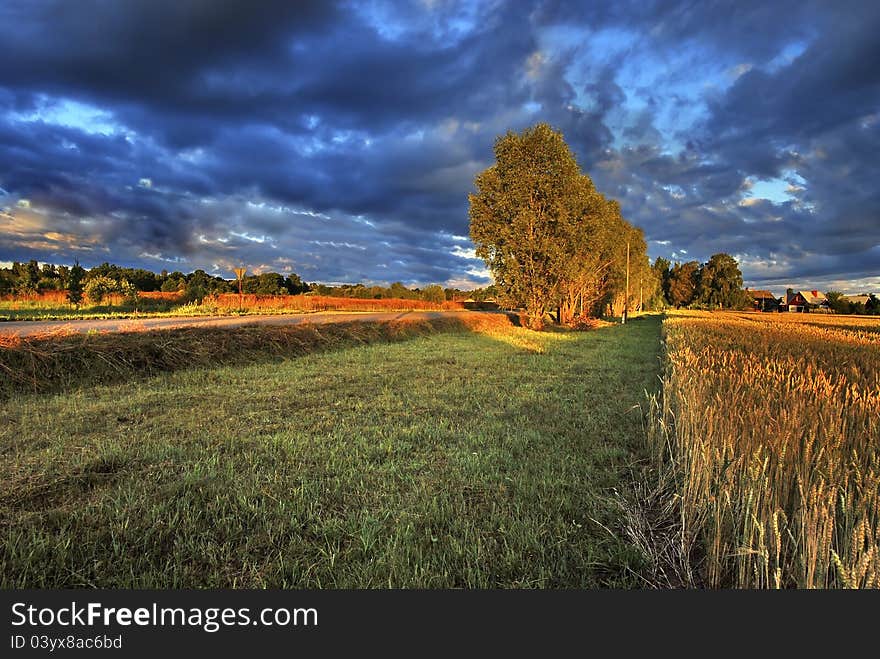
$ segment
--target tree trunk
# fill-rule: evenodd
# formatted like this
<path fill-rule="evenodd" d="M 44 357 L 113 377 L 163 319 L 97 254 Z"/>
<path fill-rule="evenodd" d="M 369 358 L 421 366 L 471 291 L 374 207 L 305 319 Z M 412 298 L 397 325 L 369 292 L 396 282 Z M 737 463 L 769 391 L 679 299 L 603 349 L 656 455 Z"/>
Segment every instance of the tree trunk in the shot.
<path fill-rule="evenodd" d="M 526 309 L 529 328 L 538 331 L 542 330 L 544 326 L 543 315 L 544 317 L 545 307 L 538 299 L 532 299 Z"/>

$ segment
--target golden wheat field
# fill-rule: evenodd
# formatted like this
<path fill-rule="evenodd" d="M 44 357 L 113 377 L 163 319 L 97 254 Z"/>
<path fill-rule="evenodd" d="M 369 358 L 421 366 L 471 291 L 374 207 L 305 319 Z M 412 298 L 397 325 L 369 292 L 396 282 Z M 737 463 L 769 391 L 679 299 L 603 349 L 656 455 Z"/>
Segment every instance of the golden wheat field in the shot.
<path fill-rule="evenodd" d="M 685 312 L 671 314 L 665 321 L 666 364 L 662 400 L 655 401 L 648 432 L 659 457 L 672 479 L 681 553 L 697 568 L 699 582 L 709 587 L 800 588 L 880 587 L 880 319 L 818 315 Z"/>

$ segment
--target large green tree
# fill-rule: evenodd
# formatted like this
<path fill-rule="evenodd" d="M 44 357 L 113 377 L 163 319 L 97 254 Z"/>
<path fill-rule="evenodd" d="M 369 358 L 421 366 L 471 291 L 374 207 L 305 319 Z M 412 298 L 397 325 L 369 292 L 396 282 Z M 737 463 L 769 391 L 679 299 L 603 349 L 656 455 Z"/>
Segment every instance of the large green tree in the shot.
<path fill-rule="evenodd" d="M 285 285 L 285 279 L 281 274 L 273 272 L 268 272 L 257 275 L 247 276 L 243 282 L 243 293 L 263 295 L 284 295 L 289 293 Z"/>
<path fill-rule="evenodd" d="M 432 284 L 425 287 L 421 292 L 421 298 L 426 301 L 439 304 L 444 302 L 446 298 L 445 293 L 442 287 L 436 284 Z"/>
<path fill-rule="evenodd" d="M 15 291 L 18 296 L 25 297 L 31 296 L 37 294 L 41 275 L 38 262 L 32 259 L 27 263 L 22 263 L 14 262 L 12 268 L 15 285 Z"/>
<path fill-rule="evenodd" d="M 677 308 L 691 304 L 695 298 L 699 281 L 700 265 L 697 261 L 691 261 L 683 264 L 675 263 L 670 272 L 668 283 L 668 290 L 669 302 Z"/>
<path fill-rule="evenodd" d="M 606 302 L 611 306 L 611 315 L 622 315 L 625 311 L 630 312 L 644 306 L 645 296 L 650 299 L 656 286 L 656 280 L 647 253 L 647 247 L 642 230 L 625 223 L 618 230 L 611 244 L 615 257 L 612 262 L 613 279 Z M 627 289 L 627 260 L 629 264 L 629 286 Z M 626 258 L 629 250 L 629 259 Z"/>
<path fill-rule="evenodd" d="M 732 308 L 742 308 L 746 303 L 746 295 L 742 289 L 743 279 L 737 261 L 727 253 L 719 253 L 711 256 L 707 263 L 701 267 L 697 295 L 698 301 L 711 307 Z"/>
<path fill-rule="evenodd" d="M 850 312 L 849 303 L 845 298 L 843 293 L 839 291 L 828 290 L 825 295 L 831 309 L 836 313 L 841 313 L 845 314 Z"/>
<path fill-rule="evenodd" d="M 100 304 L 113 294 L 119 292 L 119 282 L 106 275 L 98 275 L 90 276 L 85 283 L 84 291 L 87 299 L 94 304 Z"/>
<path fill-rule="evenodd" d="M 476 193 L 469 196 L 470 233 L 478 256 L 484 259 L 493 274 L 501 303 L 525 308 L 529 327 L 541 328 L 546 312 L 559 308 L 560 321 L 566 322 L 579 314 L 588 314 L 599 308 L 619 282 L 625 263 L 625 250 L 627 239 L 636 251 L 644 251 L 644 238 L 623 219 L 618 203 L 607 199 L 596 190 L 590 178 L 582 172 L 561 134 L 546 124 L 539 124 L 520 133 L 509 132 L 496 140 L 494 150 L 496 163 L 476 176 Z"/>
<path fill-rule="evenodd" d="M 599 314 L 607 305 L 623 307 L 626 300 L 627 244 L 630 250 L 631 300 L 637 300 L 639 292 L 634 282 L 642 280 L 636 271 L 646 248 L 641 230 L 631 226 L 624 220 L 618 203 L 614 200 L 608 200 L 594 189 L 588 177 L 584 176 L 585 184 L 575 212 L 566 218 L 564 240 L 565 249 L 557 265 L 560 278 L 559 304 L 561 322 L 570 322 L 575 316 Z"/>
<path fill-rule="evenodd" d="M 525 307 L 530 327 L 541 328 L 545 313 L 552 307 L 558 292 L 559 277 L 558 264 L 564 248 L 564 225 L 583 184 L 580 170 L 562 135 L 544 123 L 519 133 L 510 132 L 496 140 L 494 147 L 496 163 L 478 175 L 475 182 L 477 193 L 469 196 L 470 233 L 478 256 L 485 260 L 493 275 L 503 301 L 508 305 Z"/>

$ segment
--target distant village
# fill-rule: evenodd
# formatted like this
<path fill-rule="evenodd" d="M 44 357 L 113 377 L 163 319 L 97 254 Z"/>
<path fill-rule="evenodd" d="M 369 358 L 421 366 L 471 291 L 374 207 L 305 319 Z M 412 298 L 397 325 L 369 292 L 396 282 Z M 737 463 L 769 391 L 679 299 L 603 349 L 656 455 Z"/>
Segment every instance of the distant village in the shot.
<path fill-rule="evenodd" d="M 768 312 L 787 312 L 796 313 L 817 312 L 861 314 L 867 314 L 876 315 L 880 314 L 880 299 L 873 294 L 867 293 L 863 294 L 847 295 L 837 292 L 831 291 L 824 293 L 817 290 L 808 290 L 796 291 L 789 288 L 784 295 L 777 298 L 771 291 L 751 289 L 747 287 L 745 291 L 752 300 L 752 306 L 755 311 Z"/>

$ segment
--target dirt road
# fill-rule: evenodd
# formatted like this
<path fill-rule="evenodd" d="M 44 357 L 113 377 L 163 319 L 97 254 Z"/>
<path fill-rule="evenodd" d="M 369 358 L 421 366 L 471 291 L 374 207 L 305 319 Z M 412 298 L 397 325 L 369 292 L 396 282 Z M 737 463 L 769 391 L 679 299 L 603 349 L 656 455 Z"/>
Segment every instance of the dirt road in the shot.
<path fill-rule="evenodd" d="M 448 312 L 414 311 L 412 312 L 334 312 L 288 315 L 207 316 L 197 317 L 166 317 L 134 319 L 44 321 L 24 321 L 0 322 L 0 335 L 16 335 L 24 337 L 51 332 L 69 331 L 82 333 L 95 332 L 113 332 L 144 331 L 190 327 L 237 327 L 256 324 L 269 325 L 292 325 L 304 323 L 332 323 L 356 321 L 387 321 L 401 319 L 423 319 L 440 317 L 445 314 L 468 313 L 466 312 Z"/>

